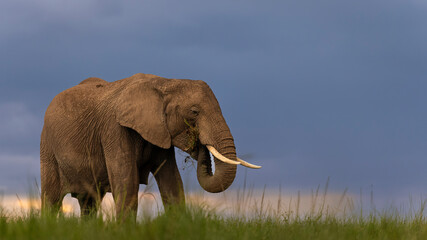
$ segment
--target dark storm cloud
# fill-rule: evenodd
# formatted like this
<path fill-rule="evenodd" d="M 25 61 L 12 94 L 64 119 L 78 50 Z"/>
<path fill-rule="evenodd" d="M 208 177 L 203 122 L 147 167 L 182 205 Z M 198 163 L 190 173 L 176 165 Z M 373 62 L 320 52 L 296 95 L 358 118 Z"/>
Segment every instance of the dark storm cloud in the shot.
<path fill-rule="evenodd" d="M 427 5 L 422 1 L 219 1 L 212 2 L 190 1 L 52 1 L 44 0 L 35 2 L 23 0 L 0 2 L 0 101 L 3 106 L 19 106 L 17 110 L 1 108 L 2 113 L 20 115 L 21 130 L 29 135 L 14 134 L 9 131 L 0 135 L 1 152 L 10 156 L 32 154 L 33 158 L 37 158 L 39 132 L 41 128 L 43 112 L 53 97 L 59 92 L 90 76 L 98 76 L 110 81 L 126 77 L 138 72 L 151 73 L 166 77 L 203 79 L 211 85 L 219 100 L 236 141 L 239 153 L 253 155 L 252 161 L 265 166 L 261 171 L 248 170 L 248 178 L 261 184 L 308 188 L 324 182 L 329 175 L 336 188 L 377 186 L 378 191 L 395 191 L 411 187 L 420 189 L 426 179 L 422 174 L 427 165 L 423 160 L 427 154 L 426 100 L 427 82 L 427 33 L 425 26 L 427 19 Z M 7 163 L 8 170 L 0 169 L 0 174 L 22 168 L 12 163 Z M 15 121 L 4 116 L 1 123 Z M 240 182 L 244 171 L 239 171 Z"/>

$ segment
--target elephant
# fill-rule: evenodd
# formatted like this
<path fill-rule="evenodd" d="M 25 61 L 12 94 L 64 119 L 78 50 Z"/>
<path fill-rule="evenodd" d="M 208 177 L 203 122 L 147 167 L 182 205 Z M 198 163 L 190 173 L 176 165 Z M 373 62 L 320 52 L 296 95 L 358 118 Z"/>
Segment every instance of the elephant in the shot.
<path fill-rule="evenodd" d="M 175 159 L 175 147 L 187 153 L 197 161 L 197 179 L 203 190 L 214 193 L 221 192 L 227 189 L 234 181 L 237 165 L 253 168 L 261 168 L 236 157 L 236 150 L 233 137 L 221 111 L 220 106 L 213 92 L 205 81 L 184 79 L 169 79 L 150 74 L 139 73 L 130 77 L 111 82 L 92 77 L 84 80 L 79 84 L 56 95 L 46 110 L 41 136 L 40 153 L 42 211 L 48 208 L 59 212 L 64 196 L 69 193 L 78 200 L 83 216 L 96 212 L 100 202 L 107 192 L 111 192 L 115 201 L 116 215 L 126 212 L 137 215 L 139 184 L 148 184 L 149 173 L 153 174 L 158 186 L 164 206 L 185 203 L 183 184 Z M 216 166 L 213 174 L 210 152 Z"/>

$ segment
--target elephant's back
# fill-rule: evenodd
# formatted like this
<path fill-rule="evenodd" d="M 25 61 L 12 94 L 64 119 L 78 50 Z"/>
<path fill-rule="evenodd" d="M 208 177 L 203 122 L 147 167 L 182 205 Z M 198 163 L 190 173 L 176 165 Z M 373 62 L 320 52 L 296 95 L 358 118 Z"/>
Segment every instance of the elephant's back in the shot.
<path fill-rule="evenodd" d="M 104 96 L 109 83 L 101 79 L 90 78 L 85 80 L 78 85 L 68 89 L 56 95 L 48 107 L 46 111 L 45 118 L 45 125 L 54 123 L 57 124 L 59 123 L 68 124 L 68 122 L 75 122 L 79 117 L 95 108 L 99 103 L 103 95 Z"/>
<path fill-rule="evenodd" d="M 88 78 L 79 83 L 79 85 L 86 84 L 95 84 L 97 88 L 102 87 L 106 84 L 108 84 L 108 82 L 102 79 L 95 77 L 92 77 Z"/>

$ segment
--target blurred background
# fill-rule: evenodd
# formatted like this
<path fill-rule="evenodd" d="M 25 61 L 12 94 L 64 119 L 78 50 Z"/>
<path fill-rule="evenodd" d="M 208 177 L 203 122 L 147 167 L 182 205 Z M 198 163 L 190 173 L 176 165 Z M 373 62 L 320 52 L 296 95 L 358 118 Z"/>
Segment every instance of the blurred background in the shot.
<path fill-rule="evenodd" d="M 111 82 L 141 72 L 172 78 L 202 79 L 210 85 L 218 99 L 235 139 L 238 154 L 247 161 L 264 166 L 260 171 L 239 167 L 237 178 L 231 189 L 241 188 L 245 184 L 255 189 L 267 188 L 292 192 L 315 189 L 330 178 L 328 191 L 361 194 L 375 193 L 376 198 L 398 200 L 427 193 L 427 120 L 427 2 L 419 0 L 371 0 L 349 1 L 283 0 L 279 1 L 235 0 L 202 1 L 192 0 L 172 1 L 56 0 L 1 0 L 0 5 L 0 192 L 7 195 L 24 193 L 39 180 L 39 141 L 44 112 L 55 95 L 89 77 L 99 77 Z M 200 191 L 192 163 L 185 160 L 186 154 L 177 152 L 178 160 L 187 191 Z"/>

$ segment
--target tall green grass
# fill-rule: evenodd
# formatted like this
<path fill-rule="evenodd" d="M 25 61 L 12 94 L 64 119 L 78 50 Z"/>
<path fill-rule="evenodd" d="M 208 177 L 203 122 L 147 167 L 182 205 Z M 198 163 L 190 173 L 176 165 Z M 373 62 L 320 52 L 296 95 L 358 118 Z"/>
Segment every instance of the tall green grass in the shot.
<path fill-rule="evenodd" d="M 231 211 L 225 212 L 208 204 L 204 204 L 202 200 L 197 202 L 191 200 L 194 196 L 188 196 L 188 205 L 169 208 L 156 217 L 149 216 L 140 218 L 137 222 L 129 220 L 119 221 L 102 211 L 96 216 L 82 219 L 74 215 L 63 215 L 41 214 L 38 208 L 33 208 L 20 214 L 9 212 L 0 206 L 0 240 L 9 239 L 159 239 L 309 239 L 427 239 L 427 221 L 423 214 L 425 206 L 424 200 L 418 208 L 412 207 L 413 211 L 403 212 L 391 207 L 387 209 L 378 210 L 373 207 L 367 211 L 358 208 L 344 190 L 335 206 L 330 206 L 325 202 L 328 194 L 328 182 L 322 191 L 319 187 L 311 193 L 311 206 L 307 212 L 301 211 L 301 196 L 299 192 L 295 199 L 286 203 L 279 195 L 277 202 L 267 202 L 265 187 L 260 198 L 254 199 L 254 190 L 245 186 L 241 190 L 237 191 Z"/>
<path fill-rule="evenodd" d="M 128 221 L 124 222 L 105 220 L 101 217 L 85 218 L 58 216 L 42 216 L 37 212 L 33 212 L 25 216 L 10 218 L 4 215 L 0 216 L 0 239 L 144 239 L 285 239 L 427 239 L 427 224 L 425 219 L 410 219 L 398 216 L 374 216 L 366 218 L 336 218 L 332 216 L 322 217 L 306 217 L 290 220 L 285 216 L 245 219 L 221 216 L 213 212 L 205 209 L 194 207 L 177 207 L 168 210 L 156 218 L 138 222 Z"/>

